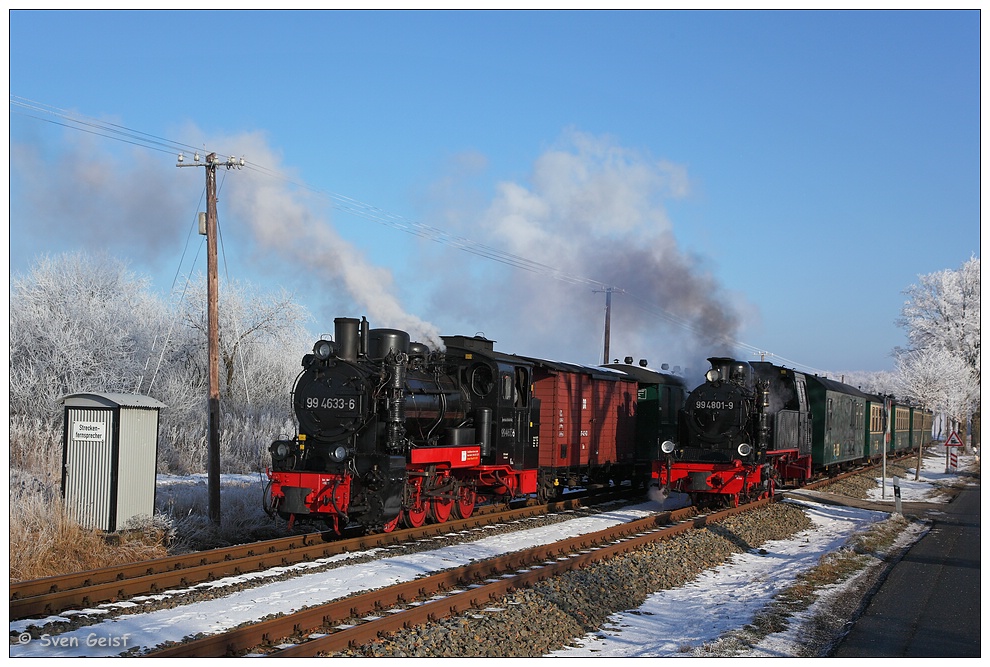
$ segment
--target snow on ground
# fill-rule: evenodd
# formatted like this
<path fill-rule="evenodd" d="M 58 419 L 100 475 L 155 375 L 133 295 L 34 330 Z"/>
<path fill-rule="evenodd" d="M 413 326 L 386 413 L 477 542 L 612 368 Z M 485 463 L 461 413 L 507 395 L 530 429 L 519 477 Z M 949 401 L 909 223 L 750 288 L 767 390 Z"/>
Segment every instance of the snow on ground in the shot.
<path fill-rule="evenodd" d="M 917 466 L 908 470 L 908 477 L 896 479 L 901 491 L 901 501 L 945 502 L 945 498 L 933 489 L 933 485 L 951 483 L 959 477 L 958 470 L 948 470 L 945 447 L 929 447 L 923 459 L 918 481 L 914 479 Z M 887 479 L 885 485 L 882 477 L 876 477 L 877 487 L 869 492 L 869 500 L 876 502 L 889 502 L 893 504 L 896 500 L 894 484 L 895 479 Z M 960 470 L 977 460 L 973 454 L 959 456 L 958 466 Z"/>
<path fill-rule="evenodd" d="M 528 546 L 551 543 L 565 537 L 596 531 L 620 522 L 634 520 L 658 510 L 658 504 L 651 502 L 590 517 L 576 518 L 553 525 L 479 539 L 475 542 L 378 560 L 373 569 L 363 565 L 343 565 L 328 571 L 303 574 L 286 581 L 272 582 L 215 599 L 147 613 L 137 612 L 139 599 L 122 606 L 136 611 L 56 636 L 46 636 L 10 646 L 10 656 L 113 656 L 135 648 L 143 649 L 203 632 L 219 632 L 277 611 L 291 611 L 414 578 Z M 582 646 L 554 652 L 555 657 L 687 656 L 683 649 L 712 641 L 724 632 L 743 626 L 781 590 L 791 584 L 800 573 L 814 566 L 821 556 L 842 546 L 850 535 L 886 517 L 887 513 L 802 502 L 816 526 L 792 538 L 763 545 L 762 551 L 737 555 L 730 563 L 706 572 L 681 589 L 658 592 L 639 609 L 614 615 L 604 629 L 580 639 Z M 902 501 L 939 501 L 927 496 L 933 483 L 956 477 L 955 473 L 945 474 L 944 455 L 926 458 L 920 482 L 901 480 Z M 789 640 L 786 636 L 767 638 L 767 655 L 782 655 Z M 12 635 L 40 622 L 26 620 L 9 623 Z M 346 560 L 363 554 L 338 555 L 322 562 Z M 266 576 L 254 574 L 228 578 L 228 582 Z M 86 612 L 92 614 L 106 613 L 106 606 Z M 42 621 L 66 620 L 68 613 Z M 302 571 L 320 562 L 292 567 Z M 270 569 L 269 576 L 291 568 Z M 220 585 L 214 581 L 194 588 Z M 918 539 L 920 531 L 904 539 Z M 973 459 L 961 458 L 961 467 Z"/>
<path fill-rule="evenodd" d="M 789 539 L 767 543 L 760 550 L 734 556 L 728 563 L 704 573 L 686 586 L 653 594 L 640 608 L 613 615 L 604 628 L 577 641 L 578 646 L 552 652 L 553 657 L 663 657 L 692 656 L 691 649 L 715 640 L 724 633 L 744 626 L 780 592 L 793 584 L 799 574 L 814 567 L 822 556 L 841 547 L 850 536 L 887 517 L 888 513 L 789 500 L 803 506 L 816 526 Z M 945 472 L 944 453 L 924 457 L 919 482 L 911 478 L 899 482 L 902 502 L 947 502 L 946 496 L 932 493 L 933 483 L 948 483 L 959 478 L 957 472 Z M 787 657 L 793 655 L 792 647 L 801 643 L 793 634 L 800 631 L 802 617 L 810 618 L 816 610 L 814 605 L 790 623 L 791 630 L 765 638 L 758 652 L 765 656 Z M 927 529 L 913 523 L 901 538 L 900 544 L 910 544 L 920 538 Z M 886 499 L 894 503 L 892 480 L 887 479 Z M 973 457 L 960 457 L 960 469 L 973 462 Z M 881 501 L 882 487 L 877 487 L 875 501 Z"/>
<path fill-rule="evenodd" d="M 656 503 L 649 503 L 571 520 L 554 525 L 492 536 L 469 543 L 377 560 L 374 565 L 343 565 L 328 571 L 304 574 L 286 581 L 272 582 L 215 599 L 147 613 L 128 614 L 53 637 L 34 639 L 24 645 L 11 645 L 10 656 L 113 656 L 133 647 L 150 648 L 167 641 L 177 641 L 200 632 L 217 633 L 277 611 L 289 612 L 338 599 L 357 592 L 368 591 L 531 546 L 550 544 L 565 538 L 602 530 L 610 526 L 644 517 L 658 511 Z M 39 621 L 24 620 L 9 624 L 11 633 L 19 633 Z M 358 552 L 315 561 L 316 564 L 361 556 L 369 552 Z M 263 576 L 255 574 L 226 579 L 228 583 Z M 266 574 L 273 575 L 293 568 L 275 568 Z M 96 639 L 107 638 L 105 645 L 93 645 Z M 302 565 L 312 569 L 314 563 Z"/>
<path fill-rule="evenodd" d="M 638 609 L 613 615 L 603 630 L 587 635 L 577 642 L 582 646 L 552 652 L 557 657 L 669 657 L 692 655 L 689 650 L 716 639 L 724 633 L 744 626 L 777 594 L 791 585 L 799 574 L 816 566 L 822 555 L 839 549 L 850 535 L 890 516 L 884 512 L 821 505 L 801 501 L 797 503 L 805 509 L 816 526 L 789 539 L 765 543 L 760 550 L 735 555 L 725 564 L 701 574 L 697 579 L 678 589 L 661 591 L 651 596 Z"/>

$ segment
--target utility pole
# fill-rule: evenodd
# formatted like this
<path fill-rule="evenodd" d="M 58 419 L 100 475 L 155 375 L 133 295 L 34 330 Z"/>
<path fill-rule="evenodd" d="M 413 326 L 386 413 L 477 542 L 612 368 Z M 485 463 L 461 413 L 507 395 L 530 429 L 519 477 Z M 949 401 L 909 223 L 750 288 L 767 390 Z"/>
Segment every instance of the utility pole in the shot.
<path fill-rule="evenodd" d="M 218 527 L 221 523 L 220 500 L 220 470 L 219 437 L 220 410 L 219 403 L 219 336 L 217 248 L 216 167 L 221 163 L 228 169 L 244 166 L 244 160 L 231 157 L 220 163 L 215 153 L 208 154 L 201 165 L 199 153 L 194 154 L 194 164 L 183 164 L 184 156 L 179 153 L 177 167 L 194 166 L 205 166 L 206 173 L 207 209 L 205 219 L 205 230 L 200 230 L 207 236 L 207 319 L 209 384 L 208 399 L 208 497 L 210 521 Z"/>
<path fill-rule="evenodd" d="M 603 364 L 609 364 L 610 340 L 610 322 L 611 300 L 612 292 L 616 289 L 613 287 L 607 287 L 603 290 L 595 290 L 596 293 L 604 291 L 606 295 L 606 303 L 604 329 L 604 341 Z"/>

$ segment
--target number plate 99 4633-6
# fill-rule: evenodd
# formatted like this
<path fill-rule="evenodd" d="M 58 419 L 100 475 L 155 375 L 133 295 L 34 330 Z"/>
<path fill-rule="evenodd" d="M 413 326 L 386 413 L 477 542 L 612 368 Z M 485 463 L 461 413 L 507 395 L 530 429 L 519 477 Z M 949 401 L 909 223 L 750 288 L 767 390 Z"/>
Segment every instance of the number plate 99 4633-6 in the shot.
<path fill-rule="evenodd" d="M 305 401 L 305 408 L 310 409 L 354 410 L 357 408 L 357 399 L 352 397 L 351 398 L 331 397 L 307 397 Z"/>

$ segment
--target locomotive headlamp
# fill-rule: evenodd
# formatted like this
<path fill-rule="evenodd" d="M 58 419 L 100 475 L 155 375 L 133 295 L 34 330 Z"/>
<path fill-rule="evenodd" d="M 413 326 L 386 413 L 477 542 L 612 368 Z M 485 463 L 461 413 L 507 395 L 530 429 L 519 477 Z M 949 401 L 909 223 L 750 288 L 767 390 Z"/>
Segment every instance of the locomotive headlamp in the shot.
<path fill-rule="evenodd" d="M 324 361 L 330 358 L 333 352 L 333 346 L 331 342 L 326 340 L 319 340 L 314 346 L 313 350 L 314 354 L 319 360 Z"/>
<path fill-rule="evenodd" d="M 716 369 L 710 369 L 705 376 L 707 381 L 711 383 L 718 382 L 721 378 L 721 373 Z"/>
<path fill-rule="evenodd" d="M 747 443 L 741 443 L 737 449 L 739 455 L 744 457 L 749 455 L 753 450 L 752 446 Z"/>
<path fill-rule="evenodd" d="M 339 463 L 344 461 L 347 457 L 347 451 L 345 447 L 339 446 L 330 452 L 330 456 L 333 461 Z"/>
<path fill-rule="evenodd" d="M 674 451 L 676 447 L 675 443 L 669 440 L 665 440 L 661 445 L 661 451 L 665 454 L 670 454 Z"/>
<path fill-rule="evenodd" d="M 274 460 L 283 460 L 288 458 L 292 453 L 292 443 L 284 441 L 274 441 L 270 447 L 270 451 Z"/>

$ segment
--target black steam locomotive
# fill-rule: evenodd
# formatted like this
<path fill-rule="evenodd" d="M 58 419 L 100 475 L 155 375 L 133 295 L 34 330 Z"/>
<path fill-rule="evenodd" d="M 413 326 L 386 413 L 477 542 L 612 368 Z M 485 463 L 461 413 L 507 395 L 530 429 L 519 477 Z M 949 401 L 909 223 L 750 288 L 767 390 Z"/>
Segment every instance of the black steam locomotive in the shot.
<path fill-rule="evenodd" d="M 805 374 L 767 362 L 746 362 L 714 356 L 704 382 L 688 396 L 680 416 L 677 442 L 666 440 L 661 447 L 663 454 L 654 464 L 653 478 L 661 488 L 689 494 L 698 503 L 715 500 L 739 504 L 740 500 L 772 495 L 776 487 L 787 483 L 802 484 L 821 474 L 829 474 L 859 463 L 879 458 L 885 450 L 892 455 L 923 446 L 931 436 L 932 412 L 893 402 L 892 398 L 872 395 L 837 381 Z"/>
<path fill-rule="evenodd" d="M 299 435 L 293 440 L 278 440 L 271 445 L 271 509 L 288 519 L 319 518 L 338 531 L 353 521 L 372 529 L 393 530 L 402 515 L 411 526 L 421 525 L 429 516 L 440 522 L 455 512 L 460 517 L 471 516 L 479 493 L 512 495 L 536 490 L 521 469 L 534 457 L 528 436 L 533 404 L 515 399 L 527 385 L 531 364 L 523 362 L 513 364 L 474 349 L 469 339 L 448 337 L 446 353 L 431 352 L 425 345 L 410 341 L 408 333 L 393 329 L 370 329 L 365 319 L 339 318 L 335 321 L 335 341 L 320 340 L 303 360 L 303 369 L 293 389 L 293 407 L 299 423 Z M 491 428 L 495 419 L 501 429 Z"/>

